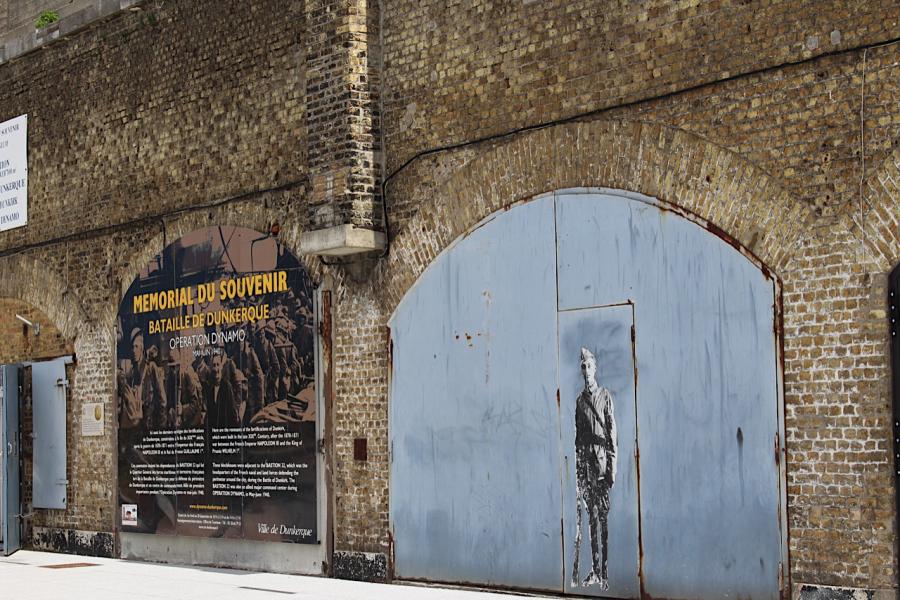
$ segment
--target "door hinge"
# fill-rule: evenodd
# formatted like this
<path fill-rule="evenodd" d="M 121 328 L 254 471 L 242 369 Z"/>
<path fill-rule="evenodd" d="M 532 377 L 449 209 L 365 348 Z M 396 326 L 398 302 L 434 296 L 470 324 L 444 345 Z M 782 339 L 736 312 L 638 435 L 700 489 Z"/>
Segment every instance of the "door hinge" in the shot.
<path fill-rule="evenodd" d="M 781 453 L 780 440 L 780 433 L 776 431 L 775 436 L 775 460 L 776 464 L 780 464 Z"/>

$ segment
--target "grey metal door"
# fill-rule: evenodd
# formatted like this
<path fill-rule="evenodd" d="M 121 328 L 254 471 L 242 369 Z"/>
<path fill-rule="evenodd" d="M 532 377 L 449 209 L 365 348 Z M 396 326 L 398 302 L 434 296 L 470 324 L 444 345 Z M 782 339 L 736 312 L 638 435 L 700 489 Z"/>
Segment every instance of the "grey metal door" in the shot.
<path fill-rule="evenodd" d="M 585 191 L 548 195 L 495 215 L 438 257 L 408 293 L 392 317 L 393 362 L 390 404 L 391 470 L 391 517 L 397 578 L 476 583 L 558 591 L 592 596 L 778 599 L 785 551 L 780 504 L 784 487 L 776 450 L 781 428 L 773 280 L 742 253 L 701 226 L 647 198 L 632 194 Z"/>
<path fill-rule="evenodd" d="M 557 409 L 555 264 L 552 204 L 530 203 L 487 223 L 436 260 L 404 300 L 391 324 L 394 364 L 390 410 L 391 446 L 391 523 L 395 544 L 395 576 L 402 578 L 561 590 L 559 418 Z"/>
<path fill-rule="evenodd" d="M 34 444 L 33 471 L 33 506 L 37 508 L 66 509 L 67 480 L 66 467 L 66 414 L 66 390 L 68 385 L 65 368 L 66 363 L 71 362 L 71 357 L 64 357 L 31 364 Z"/>
<path fill-rule="evenodd" d="M 0 368 L 2 375 L 0 382 L 0 444 L 3 448 L 0 452 L 0 483 L 0 495 L 3 499 L 0 503 L 0 537 L 2 537 L 2 555 L 8 555 L 16 551 L 20 544 L 20 515 L 21 511 L 19 494 L 20 478 L 19 454 L 20 450 L 19 406 L 18 385 L 18 367 L 14 365 L 5 365 Z"/>
<path fill-rule="evenodd" d="M 592 193 L 556 194 L 560 310 L 564 310 L 634 301 L 638 392 L 638 435 L 640 450 L 640 496 L 643 590 L 651 597 L 711 599 L 737 597 L 777 600 L 784 547 L 780 519 L 781 480 L 778 457 L 779 405 L 774 296 L 774 281 L 735 248 L 692 221 L 666 210 L 650 198 Z"/>

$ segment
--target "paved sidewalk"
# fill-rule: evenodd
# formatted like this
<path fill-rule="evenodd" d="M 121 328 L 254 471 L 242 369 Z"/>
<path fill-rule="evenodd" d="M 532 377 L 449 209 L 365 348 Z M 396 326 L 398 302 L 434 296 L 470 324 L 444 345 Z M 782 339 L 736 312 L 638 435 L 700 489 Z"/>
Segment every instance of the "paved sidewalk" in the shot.
<path fill-rule="evenodd" d="M 276 600 L 281 598 L 336 600 L 522 600 L 522 596 L 405 585 L 388 585 L 353 582 L 323 578 L 249 572 L 236 570 L 168 565 L 28 551 L 19 551 L 9 557 L 0 557 L 0 597 L 21 600 L 130 600 L 159 599 L 210 600 Z"/>

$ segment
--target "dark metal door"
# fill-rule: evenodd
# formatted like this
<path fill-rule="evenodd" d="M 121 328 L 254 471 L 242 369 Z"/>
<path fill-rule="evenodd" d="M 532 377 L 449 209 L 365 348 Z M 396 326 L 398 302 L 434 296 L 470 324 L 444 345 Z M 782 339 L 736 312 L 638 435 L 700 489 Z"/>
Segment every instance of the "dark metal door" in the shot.
<path fill-rule="evenodd" d="M 20 548 L 20 529 L 21 511 L 19 489 L 20 491 L 20 437 L 19 414 L 18 367 L 14 365 L 5 365 L 0 368 L 2 375 L 0 382 L 0 444 L 3 448 L 0 452 L 0 483 L 0 495 L 3 499 L 0 503 L 0 537 L 2 537 L 2 555 L 8 555 Z"/>

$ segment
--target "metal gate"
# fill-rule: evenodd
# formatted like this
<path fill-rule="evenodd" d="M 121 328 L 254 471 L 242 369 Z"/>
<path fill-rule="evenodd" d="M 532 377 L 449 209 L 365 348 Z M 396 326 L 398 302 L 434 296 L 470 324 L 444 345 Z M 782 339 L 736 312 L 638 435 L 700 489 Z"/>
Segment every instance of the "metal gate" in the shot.
<path fill-rule="evenodd" d="M 780 403 L 775 318 L 775 282 L 738 250 L 691 220 L 663 208 L 653 199 L 624 193 L 572 192 L 545 196 L 493 216 L 438 257 L 404 298 L 391 320 L 393 355 L 390 407 L 391 449 L 391 512 L 395 574 L 398 578 L 471 583 L 609 597 L 779 598 L 785 548 L 781 504 L 783 489 L 779 459 Z"/>

